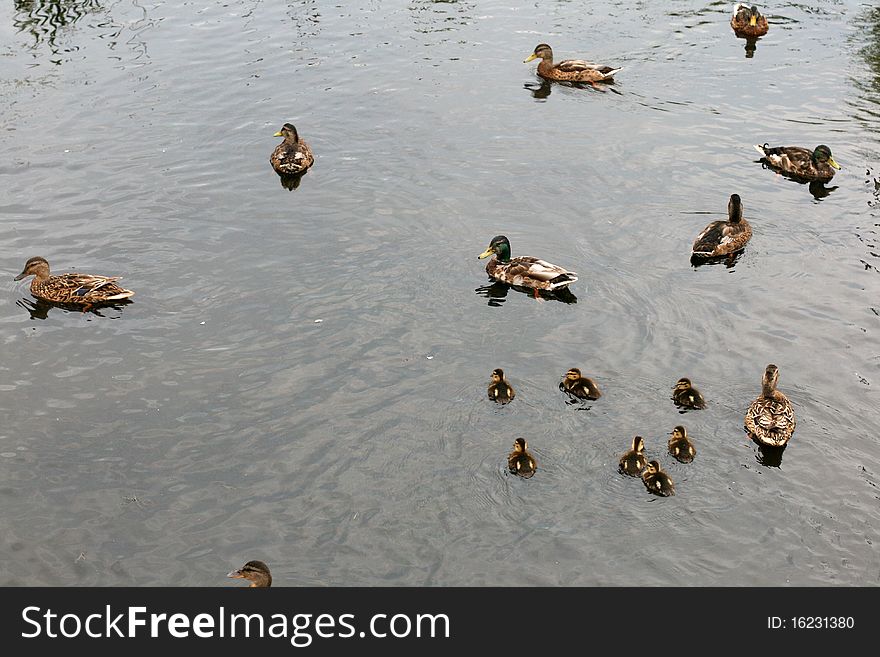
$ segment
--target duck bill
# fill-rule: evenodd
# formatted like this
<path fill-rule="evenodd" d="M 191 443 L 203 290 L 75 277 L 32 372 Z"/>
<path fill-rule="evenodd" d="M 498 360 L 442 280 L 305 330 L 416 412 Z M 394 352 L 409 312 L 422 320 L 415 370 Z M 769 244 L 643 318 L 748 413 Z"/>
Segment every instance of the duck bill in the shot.
<path fill-rule="evenodd" d="M 22 272 L 14 278 L 14 281 L 19 281 L 23 279 L 26 275 L 25 272 Z"/>
<path fill-rule="evenodd" d="M 492 255 L 493 255 L 494 251 L 490 248 L 487 249 L 487 250 L 482 253 L 478 256 L 478 259 L 484 259 Z"/>
<path fill-rule="evenodd" d="M 279 137 L 283 136 L 281 132 L 279 131 L 275 133 L 274 132 L 273 137 Z"/>
<path fill-rule="evenodd" d="M 828 158 L 828 163 L 834 168 L 838 170 L 842 169 L 841 168 L 839 164 L 832 158 Z"/>
<path fill-rule="evenodd" d="M 227 576 L 229 578 L 243 578 L 245 577 L 241 570 L 239 568 L 238 570 L 234 570 L 228 573 Z"/>
<path fill-rule="evenodd" d="M 524 60 L 523 59 L 523 63 L 527 63 L 532 61 L 538 57 L 536 54 L 532 53 L 531 55 Z"/>
<path fill-rule="evenodd" d="M 756 26 L 757 17 L 753 15 L 751 16 L 750 17 L 750 23 L 749 23 L 752 27 Z"/>

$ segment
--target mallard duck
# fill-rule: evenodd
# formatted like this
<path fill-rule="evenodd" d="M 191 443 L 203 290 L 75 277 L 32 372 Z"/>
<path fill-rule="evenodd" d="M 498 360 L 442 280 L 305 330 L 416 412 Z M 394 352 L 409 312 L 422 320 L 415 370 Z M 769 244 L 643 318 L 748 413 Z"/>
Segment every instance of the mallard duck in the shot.
<path fill-rule="evenodd" d="M 658 461 L 654 460 L 647 464 L 641 476 L 646 488 L 653 493 L 662 496 L 670 496 L 675 494 L 674 484 L 670 476 L 666 473 L 662 471 Z"/>
<path fill-rule="evenodd" d="M 513 450 L 508 457 L 508 468 L 511 473 L 525 478 L 529 478 L 533 476 L 536 470 L 537 464 L 535 458 L 528 450 L 527 441 L 523 438 L 518 438 L 514 441 Z"/>
<path fill-rule="evenodd" d="M 529 256 L 510 257 L 511 247 L 507 237 L 500 235 L 493 238 L 488 247 L 478 258 L 482 259 L 495 255 L 486 265 L 486 271 L 489 277 L 507 284 L 532 289 L 537 299 L 539 290 L 556 291 L 567 287 L 579 279 L 576 273 L 537 258 Z"/>
<path fill-rule="evenodd" d="M 28 276 L 35 276 L 30 285 L 30 292 L 39 299 L 55 303 L 82 306 L 84 311 L 96 305 L 112 303 L 126 299 L 134 295 L 133 291 L 123 288 L 116 283 L 121 277 L 110 277 L 80 273 L 66 273 L 58 275 L 51 275 L 48 261 L 44 257 L 34 256 L 27 261 L 23 270 L 14 280 L 18 281 Z"/>
<path fill-rule="evenodd" d="M 732 28 L 738 36 L 753 37 L 759 37 L 765 35 L 769 28 L 768 20 L 759 12 L 757 7 L 738 3 L 734 7 L 730 22 Z"/>
<path fill-rule="evenodd" d="M 644 454 L 644 439 L 640 436 L 635 436 L 632 442 L 632 448 L 623 454 L 619 462 L 619 471 L 624 474 L 636 477 L 640 476 L 647 464 L 647 460 Z"/>
<path fill-rule="evenodd" d="M 807 181 L 827 182 L 831 180 L 840 166 L 833 158 L 830 148 L 824 144 L 817 146 L 812 152 L 806 148 L 793 146 L 771 147 L 766 143 L 753 146 L 762 156 L 761 161 L 771 168 L 796 179 Z"/>
<path fill-rule="evenodd" d="M 515 392 L 512 386 L 505 378 L 504 371 L 500 368 L 495 368 L 491 375 L 491 382 L 488 388 L 488 394 L 489 398 L 501 404 L 505 404 L 513 400 L 515 396 Z"/>
<path fill-rule="evenodd" d="M 685 463 L 689 463 L 693 461 L 696 454 L 696 450 L 689 438 L 686 430 L 684 426 L 679 425 L 674 428 L 668 442 L 668 449 L 670 454 L 680 462 Z"/>
<path fill-rule="evenodd" d="M 543 60 L 538 64 L 537 74 L 543 78 L 551 80 L 588 83 L 597 88 L 596 82 L 613 82 L 613 75 L 622 69 L 599 65 L 583 60 L 565 60 L 557 63 L 553 63 L 553 52 L 549 45 L 542 43 L 535 47 L 534 52 L 524 60 L 524 64 L 539 58 Z"/>
<path fill-rule="evenodd" d="M 762 392 L 750 405 L 745 417 L 745 427 L 751 437 L 761 444 L 770 447 L 780 447 L 786 445 L 795 430 L 796 420 L 792 404 L 784 394 L 776 389 L 779 374 L 778 367 L 774 364 L 767 364 L 762 381 Z"/>
<path fill-rule="evenodd" d="M 581 399 L 595 400 L 599 398 L 602 394 L 593 380 L 587 377 L 583 377 L 579 368 L 572 368 L 567 371 L 559 386 L 566 392 Z"/>
<path fill-rule="evenodd" d="M 702 395 L 692 384 L 690 379 L 683 377 L 678 380 L 673 390 L 672 399 L 676 405 L 684 408 L 695 409 L 701 409 L 705 408 L 705 401 Z"/>
<path fill-rule="evenodd" d="M 707 259 L 727 256 L 743 249 L 751 238 L 752 234 L 751 226 L 743 216 L 741 197 L 737 194 L 731 194 L 728 205 L 728 221 L 719 220 L 709 223 L 698 236 L 695 240 L 692 247 L 692 258 L 701 259 Z"/>
<path fill-rule="evenodd" d="M 276 146 L 270 157 L 270 162 L 277 173 L 284 175 L 303 174 L 314 162 L 314 157 L 308 144 L 299 138 L 296 128 L 291 123 L 285 123 L 280 130 L 272 136 L 283 137 L 284 141 Z"/>
<path fill-rule="evenodd" d="M 226 577 L 233 578 L 242 578 L 251 581 L 249 587 L 271 587 L 272 583 L 272 576 L 268 567 L 264 562 L 257 560 L 253 560 L 248 562 L 238 569 L 228 573 Z"/>

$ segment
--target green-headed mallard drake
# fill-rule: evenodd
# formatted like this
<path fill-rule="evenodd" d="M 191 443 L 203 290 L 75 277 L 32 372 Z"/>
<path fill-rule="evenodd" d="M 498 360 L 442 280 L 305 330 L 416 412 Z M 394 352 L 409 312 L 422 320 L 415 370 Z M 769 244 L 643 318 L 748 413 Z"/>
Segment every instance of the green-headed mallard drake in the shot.
<path fill-rule="evenodd" d="M 582 399 L 595 400 L 599 398 L 602 394 L 594 381 L 587 377 L 583 377 L 579 368 L 570 368 L 560 383 L 560 387 L 566 392 L 575 397 Z"/>
<path fill-rule="evenodd" d="M 577 274 L 573 272 L 535 257 L 527 256 L 511 257 L 511 247 L 507 237 L 500 235 L 492 239 L 487 249 L 478 256 L 479 260 L 495 255 L 486 265 L 486 271 L 490 278 L 510 285 L 532 289 L 536 298 L 539 290 L 555 291 L 567 287 L 578 279 Z"/>
<path fill-rule="evenodd" d="M 596 82 L 613 82 L 613 75 L 622 69 L 601 65 L 597 65 L 587 61 L 574 59 L 561 61 L 557 63 L 553 63 L 553 52 L 549 45 L 543 43 L 536 46 L 532 54 L 523 61 L 527 63 L 539 58 L 541 59 L 537 69 L 538 76 L 550 80 L 588 83 L 597 88 Z"/>
<path fill-rule="evenodd" d="M 750 225 L 743 215 L 741 199 L 738 194 L 731 194 L 728 205 L 728 221 L 721 220 L 712 222 L 705 227 L 695 240 L 692 247 L 692 258 L 701 259 L 708 259 L 727 256 L 743 249 L 752 237 L 752 230 Z"/>
<path fill-rule="evenodd" d="M 523 438 L 517 438 L 514 442 L 513 449 L 508 457 L 508 468 L 511 473 L 525 478 L 529 478 L 533 476 L 536 470 L 537 464 L 535 458 L 528 450 L 527 441 Z"/>
<path fill-rule="evenodd" d="M 682 463 L 689 463 L 693 461 L 696 454 L 696 450 L 689 438 L 686 430 L 684 426 L 679 425 L 674 428 L 668 442 L 668 451 L 675 459 Z"/>
<path fill-rule="evenodd" d="M 30 285 L 30 292 L 39 299 L 56 303 L 83 306 L 84 311 L 93 306 L 121 301 L 134 295 L 133 291 L 123 288 L 116 283 L 121 277 L 110 277 L 80 273 L 66 273 L 58 275 L 50 275 L 49 263 L 44 257 L 34 256 L 27 261 L 23 270 L 14 280 L 18 281 L 28 276 L 35 276 Z"/>
<path fill-rule="evenodd" d="M 791 146 L 771 147 L 766 143 L 762 145 L 754 145 L 755 149 L 762 155 L 761 161 L 771 168 L 793 178 L 806 181 L 829 182 L 841 167 L 833 158 L 830 148 L 824 144 L 818 146 L 811 151 L 807 148 Z"/>
<path fill-rule="evenodd" d="M 751 6 L 741 3 L 737 3 L 734 8 L 730 23 L 737 36 L 750 37 L 759 37 L 764 35 L 768 32 L 769 26 L 767 19 L 758 10 L 757 6 Z"/>
<path fill-rule="evenodd" d="M 291 123 L 285 123 L 279 131 L 273 135 L 277 137 L 283 137 L 284 141 L 277 145 L 270 156 L 270 162 L 277 173 L 284 175 L 290 175 L 301 174 L 314 164 L 314 157 L 308 144 L 299 138 L 296 128 Z"/>
<path fill-rule="evenodd" d="M 501 404 L 505 404 L 513 400 L 515 396 L 515 392 L 512 386 L 505 378 L 504 371 L 500 368 L 495 368 L 491 375 L 491 382 L 488 388 L 488 394 L 489 398 Z"/>
<path fill-rule="evenodd" d="M 792 404 L 784 394 L 776 389 L 779 374 L 778 367 L 774 364 L 767 364 L 762 380 L 762 392 L 751 404 L 745 416 L 745 427 L 751 437 L 764 446 L 779 447 L 786 445 L 795 430 L 796 420 Z"/>
<path fill-rule="evenodd" d="M 249 587 L 271 587 L 272 583 L 272 577 L 269 568 L 264 562 L 257 560 L 253 560 L 248 562 L 238 569 L 228 573 L 226 577 L 246 579 L 251 582 Z"/>
<path fill-rule="evenodd" d="M 662 496 L 669 496 L 675 494 L 674 484 L 670 476 L 666 473 L 662 471 L 658 461 L 654 460 L 648 463 L 641 476 L 646 488 L 653 493 Z"/>
<path fill-rule="evenodd" d="M 681 377 L 677 382 L 673 390 L 672 398 L 675 404 L 680 407 L 690 409 L 701 409 L 705 408 L 705 400 L 700 392 L 693 386 L 691 380 L 685 377 Z"/>
<path fill-rule="evenodd" d="M 623 454 L 619 461 L 619 471 L 624 474 L 636 477 L 640 476 L 642 472 L 647 465 L 647 460 L 644 454 L 644 439 L 640 436 L 635 436 L 633 440 L 631 449 Z"/>

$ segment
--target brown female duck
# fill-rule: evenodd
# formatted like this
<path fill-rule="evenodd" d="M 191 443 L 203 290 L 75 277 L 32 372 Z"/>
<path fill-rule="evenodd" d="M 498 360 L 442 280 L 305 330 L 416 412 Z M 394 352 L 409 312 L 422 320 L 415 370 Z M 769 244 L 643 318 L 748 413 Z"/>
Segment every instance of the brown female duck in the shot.
<path fill-rule="evenodd" d="M 769 29 L 769 25 L 767 19 L 761 14 L 756 6 L 749 6 L 742 3 L 737 3 L 734 8 L 730 23 L 737 36 L 755 38 L 765 35 Z"/>
<path fill-rule="evenodd" d="M 541 59 L 537 69 L 538 75 L 549 80 L 587 83 L 597 88 L 596 82 L 613 82 L 613 75 L 622 69 L 608 66 L 594 64 L 584 60 L 571 59 L 554 63 L 552 48 L 543 42 L 537 46 L 529 57 L 523 61 L 527 63 L 539 58 Z"/>
<path fill-rule="evenodd" d="M 692 259 L 709 259 L 727 256 L 743 249 L 752 237 L 752 230 L 750 225 L 743 215 L 741 199 L 738 194 L 731 194 L 728 206 L 728 221 L 714 221 L 707 225 L 694 241 L 692 248 Z"/>
<path fill-rule="evenodd" d="M 762 392 L 751 404 L 746 413 L 744 425 L 750 436 L 760 444 L 771 447 L 781 447 L 787 444 L 796 427 L 796 420 L 793 407 L 789 399 L 781 392 L 776 389 L 779 374 L 778 367 L 774 364 L 767 364 L 762 380 Z"/>
<path fill-rule="evenodd" d="M 264 562 L 257 560 L 253 560 L 248 562 L 238 569 L 228 573 L 226 577 L 246 579 L 251 582 L 249 587 L 271 587 L 272 583 L 272 577 L 269 568 Z"/>
<path fill-rule="evenodd" d="M 277 173 L 283 175 L 291 175 L 302 174 L 314 164 L 314 157 L 308 144 L 299 138 L 296 128 L 291 123 L 285 123 L 279 131 L 273 135 L 277 137 L 283 137 L 284 141 L 277 145 L 270 157 L 270 162 Z"/>
<path fill-rule="evenodd" d="M 82 306 L 84 312 L 93 306 L 121 301 L 134 295 L 133 291 L 123 288 L 116 283 L 121 277 L 110 277 L 80 273 L 65 273 L 57 275 L 51 275 L 48 261 L 44 257 L 34 256 L 27 261 L 23 270 L 14 280 L 18 281 L 29 276 L 35 276 L 30 285 L 30 292 L 39 299 L 60 304 Z"/>

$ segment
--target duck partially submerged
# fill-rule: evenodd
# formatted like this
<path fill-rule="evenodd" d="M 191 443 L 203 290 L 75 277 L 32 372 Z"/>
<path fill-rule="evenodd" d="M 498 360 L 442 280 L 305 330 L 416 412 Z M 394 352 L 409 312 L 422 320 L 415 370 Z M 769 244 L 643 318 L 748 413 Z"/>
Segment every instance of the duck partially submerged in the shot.
<path fill-rule="evenodd" d="M 532 289 L 536 298 L 539 290 L 553 291 L 562 290 L 578 280 L 576 273 L 538 258 L 529 256 L 519 256 L 512 259 L 510 243 L 506 236 L 500 235 L 492 239 L 487 249 L 477 257 L 481 259 L 494 256 L 486 265 L 486 271 L 490 278 L 515 286 Z"/>
<path fill-rule="evenodd" d="M 833 158 L 830 148 L 826 145 L 821 144 L 811 151 L 803 147 L 789 146 L 771 147 L 766 143 L 753 146 L 762 156 L 761 161 L 769 167 L 792 178 L 803 181 L 829 182 L 841 167 Z"/>
<path fill-rule="evenodd" d="M 750 37 L 759 37 L 765 35 L 769 29 L 769 25 L 767 19 L 761 14 L 756 6 L 751 6 L 741 3 L 737 3 L 734 8 L 730 23 L 737 36 Z"/>
<path fill-rule="evenodd" d="M 249 587 L 271 587 L 272 583 L 272 577 L 269 568 L 264 562 L 257 560 L 252 560 L 243 565 L 241 568 L 231 571 L 226 576 L 230 578 L 237 578 L 246 579 L 251 582 Z"/>
<path fill-rule="evenodd" d="M 280 130 L 272 136 L 283 137 L 283 141 L 275 147 L 270 157 L 270 162 L 277 173 L 283 175 L 295 175 L 302 174 L 314 164 L 314 157 L 309 146 L 305 141 L 300 139 L 296 128 L 290 123 L 285 123 Z"/>
<path fill-rule="evenodd" d="M 624 453 L 619 461 L 619 471 L 624 474 L 635 477 L 639 477 L 647 465 L 647 460 L 644 453 L 644 439 L 640 436 L 635 436 L 633 440 L 631 449 Z"/>
<path fill-rule="evenodd" d="M 524 478 L 529 478 L 533 476 L 537 467 L 537 462 L 533 455 L 529 452 L 527 443 L 524 438 L 518 438 L 514 441 L 513 450 L 508 457 L 508 468 L 511 473 Z"/>
<path fill-rule="evenodd" d="M 621 67 L 615 68 L 605 65 L 598 65 L 585 60 L 571 59 L 554 63 L 552 48 L 547 44 L 543 43 L 536 46 L 532 54 L 523 61 L 527 63 L 539 58 L 541 59 L 537 69 L 538 75 L 549 80 L 587 83 L 597 88 L 596 82 L 613 82 L 613 75 L 620 71 Z"/>
<path fill-rule="evenodd" d="M 501 404 L 505 404 L 513 400 L 515 393 L 514 389 L 510 383 L 506 380 L 504 372 L 501 368 L 495 368 L 491 375 L 491 382 L 488 388 L 488 394 L 489 398 Z"/>
<path fill-rule="evenodd" d="M 796 427 L 796 420 L 793 407 L 789 399 L 781 392 L 776 389 L 779 375 L 778 367 L 771 363 L 766 366 L 762 381 L 762 393 L 750 404 L 745 417 L 744 426 L 751 437 L 762 445 L 769 447 L 780 447 L 785 446 L 791 437 Z"/>
<path fill-rule="evenodd" d="M 729 256 L 745 248 L 752 235 L 752 230 L 750 224 L 743 216 L 743 210 L 740 196 L 736 194 L 731 194 L 728 205 L 728 221 L 714 221 L 707 225 L 694 241 L 692 248 L 692 260 L 706 260 Z"/>
<path fill-rule="evenodd" d="M 602 394 L 597 385 L 591 378 L 582 376 L 581 371 L 578 367 L 569 369 L 560 383 L 560 387 L 566 392 L 575 397 L 582 399 L 595 400 L 599 398 Z"/>
<path fill-rule="evenodd" d="M 123 288 L 116 283 L 121 277 L 111 277 L 74 272 L 55 275 L 51 275 L 48 261 L 44 257 L 34 256 L 27 261 L 22 272 L 13 279 L 18 281 L 29 276 L 35 276 L 30 285 L 30 291 L 36 298 L 59 304 L 81 306 L 84 311 L 94 306 L 122 301 L 134 295 L 133 291 Z"/>

